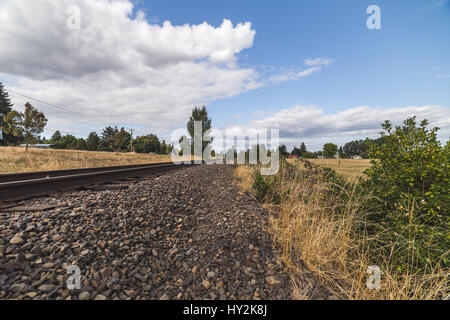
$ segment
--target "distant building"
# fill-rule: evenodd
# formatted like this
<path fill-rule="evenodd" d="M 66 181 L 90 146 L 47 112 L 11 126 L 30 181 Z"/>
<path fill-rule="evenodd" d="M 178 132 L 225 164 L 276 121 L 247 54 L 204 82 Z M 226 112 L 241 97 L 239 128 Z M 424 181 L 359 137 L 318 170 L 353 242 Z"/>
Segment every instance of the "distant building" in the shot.
<path fill-rule="evenodd" d="M 288 159 L 299 159 L 299 156 L 297 155 L 292 155 L 288 156 Z"/>
<path fill-rule="evenodd" d="M 322 156 L 317 156 L 317 159 L 324 159 L 324 157 Z"/>
<path fill-rule="evenodd" d="M 49 149 L 53 146 L 55 145 L 52 144 L 31 144 L 27 146 L 29 147 L 36 148 Z M 21 144 L 20 147 L 26 147 L 26 144 Z"/>
<path fill-rule="evenodd" d="M 353 158 L 351 159 L 360 160 L 363 158 L 359 155 L 355 155 L 351 157 Z"/>

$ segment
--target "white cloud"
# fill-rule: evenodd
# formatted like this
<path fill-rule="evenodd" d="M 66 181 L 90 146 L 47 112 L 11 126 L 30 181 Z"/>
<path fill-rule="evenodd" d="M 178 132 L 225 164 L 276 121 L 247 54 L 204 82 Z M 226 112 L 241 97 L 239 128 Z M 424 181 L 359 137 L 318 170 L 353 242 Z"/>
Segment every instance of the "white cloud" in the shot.
<path fill-rule="evenodd" d="M 5 82 L 7 88 L 71 110 L 77 114 L 65 113 L 33 101 L 49 117 L 49 128 L 88 133 L 91 128 L 97 130 L 106 125 L 128 125 L 158 133 L 167 133 L 175 128 L 183 126 L 193 106 L 205 104 L 274 83 L 298 79 L 319 71 L 332 62 L 328 58 L 305 59 L 306 69 L 287 73 L 271 77 L 251 67 L 240 67 L 238 61 L 238 54 L 253 45 L 255 34 L 250 22 L 233 24 L 227 19 L 217 28 L 205 22 L 198 25 L 173 26 L 168 20 L 160 25 L 147 22 L 144 11 L 135 12 L 131 0 L 63 0 L 57 1 L 1 0 L 0 5 L 0 15 L 9 21 L 0 25 L 0 81 Z M 68 6 L 79 6 L 81 14 L 81 29 L 73 30 L 67 27 Z M 10 95 L 18 110 L 28 100 L 16 95 Z"/>
<path fill-rule="evenodd" d="M 235 61 L 235 55 L 243 50 L 252 46 L 255 33 L 249 22 L 232 25 L 231 21 L 225 19 L 218 29 L 208 24 L 174 26 L 167 20 L 162 26 L 147 23 L 143 12 L 136 13 L 136 18 L 131 18 L 133 7 L 131 1 L 85 0 L 40 1 L 12 0 L 2 1 L 0 10 L 8 14 L 10 23 L 1 26 L 0 39 L 9 44 L 1 49 L 0 58 L 9 62 L 1 70 L 7 73 L 42 79 L 53 79 L 65 76 L 82 76 L 105 70 L 123 71 L 132 68 L 161 68 L 181 62 L 194 62 L 203 59 L 213 63 Z M 69 6 L 75 4 L 81 8 L 81 30 L 70 30 L 65 22 L 69 16 L 66 11 Z"/>
<path fill-rule="evenodd" d="M 163 131 L 183 123 L 193 105 L 206 104 L 216 99 L 228 97 L 262 86 L 258 73 L 253 68 L 242 68 L 237 65 L 237 54 L 253 45 L 255 33 L 249 22 L 234 24 L 226 19 L 218 28 L 208 24 L 175 26 L 167 21 L 160 25 L 150 24 L 145 20 L 143 12 L 133 12 L 133 4 L 128 0 L 69 0 L 53 1 L 3 0 L 0 4 L 0 13 L 8 19 L 8 23 L 0 25 L 0 62 L 0 81 L 6 82 L 7 88 L 70 109 L 78 114 L 77 116 L 42 106 L 50 120 L 49 126 L 56 127 L 63 123 L 69 128 L 74 128 L 79 122 L 103 125 L 121 123 L 145 126 Z M 70 30 L 67 26 L 67 7 L 75 4 L 81 8 L 81 30 Z M 12 95 L 13 102 L 20 108 L 27 99 Z"/>
<path fill-rule="evenodd" d="M 324 65 L 327 66 L 331 64 L 332 63 L 332 59 L 325 58 L 319 57 L 314 59 L 307 58 L 309 59 L 305 59 L 305 65 L 310 66 L 320 66 Z"/>
<path fill-rule="evenodd" d="M 327 113 L 322 109 L 315 106 L 295 106 L 252 121 L 247 126 L 230 126 L 227 130 L 237 136 L 244 136 L 251 135 L 255 130 L 266 129 L 280 129 L 280 142 L 289 146 L 298 145 L 303 140 L 311 150 L 320 150 L 325 142 L 330 142 L 341 144 L 356 139 L 362 139 L 366 137 L 377 137 L 381 129 L 381 123 L 389 119 L 393 124 L 398 125 L 409 116 L 416 116 L 418 121 L 426 118 L 430 123 L 430 127 L 437 126 L 441 128 L 439 138 L 444 141 L 449 140 L 450 130 L 450 108 L 445 106 L 412 106 L 387 108 L 363 106 L 348 109 L 334 113 Z"/>
<path fill-rule="evenodd" d="M 279 83 L 289 81 L 294 81 L 320 71 L 325 67 L 330 66 L 333 61 L 332 59 L 324 58 L 319 57 L 314 59 L 305 59 L 304 64 L 307 68 L 303 70 L 290 71 L 283 73 L 271 76 L 269 79 L 269 83 Z"/>

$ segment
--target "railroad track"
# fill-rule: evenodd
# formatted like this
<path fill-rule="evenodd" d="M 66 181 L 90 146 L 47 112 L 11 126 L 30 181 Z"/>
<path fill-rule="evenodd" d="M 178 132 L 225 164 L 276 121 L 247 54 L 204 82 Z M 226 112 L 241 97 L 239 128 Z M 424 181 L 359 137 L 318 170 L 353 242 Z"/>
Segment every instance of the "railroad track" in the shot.
<path fill-rule="evenodd" d="M 25 173 L 9 174 L 0 175 L 0 202 L 6 202 L 27 199 L 32 197 L 46 195 L 53 192 L 70 190 L 94 185 L 98 185 L 119 180 L 151 175 L 178 169 L 188 166 L 190 164 L 177 165 L 171 163 L 162 163 L 135 165 L 89 168 Z"/>

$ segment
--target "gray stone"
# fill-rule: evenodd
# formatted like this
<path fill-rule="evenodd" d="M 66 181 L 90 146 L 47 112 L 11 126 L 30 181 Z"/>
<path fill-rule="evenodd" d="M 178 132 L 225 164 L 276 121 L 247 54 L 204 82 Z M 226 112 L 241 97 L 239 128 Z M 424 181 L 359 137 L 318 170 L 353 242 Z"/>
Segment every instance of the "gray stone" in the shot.
<path fill-rule="evenodd" d="M 81 300 L 88 300 L 90 297 L 91 296 L 89 292 L 88 291 L 84 291 L 80 293 L 79 292 L 78 299 Z"/>

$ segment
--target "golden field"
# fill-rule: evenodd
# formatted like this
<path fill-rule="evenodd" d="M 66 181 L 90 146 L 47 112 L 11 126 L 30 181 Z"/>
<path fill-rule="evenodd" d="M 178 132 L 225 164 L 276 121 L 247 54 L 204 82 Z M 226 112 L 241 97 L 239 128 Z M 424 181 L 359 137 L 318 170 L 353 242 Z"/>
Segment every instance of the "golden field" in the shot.
<path fill-rule="evenodd" d="M 154 163 L 167 162 L 171 161 L 170 156 L 166 155 L 156 155 L 129 153 L 103 152 L 76 151 L 74 150 L 58 150 L 31 148 L 26 153 L 24 148 L 14 147 L 0 147 L 0 174 L 26 172 L 56 170 L 108 166 Z"/>
<path fill-rule="evenodd" d="M 362 175 L 364 171 L 371 166 L 370 160 L 366 159 L 357 160 L 351 159 L 305 159 L 317 165 L 331 168 L 348 180 L 352 180 Z M 295 163 L 296 160 L 289 159 L 288 161 L 291 163 Z"/>

